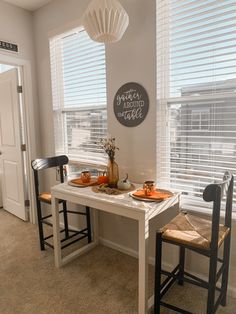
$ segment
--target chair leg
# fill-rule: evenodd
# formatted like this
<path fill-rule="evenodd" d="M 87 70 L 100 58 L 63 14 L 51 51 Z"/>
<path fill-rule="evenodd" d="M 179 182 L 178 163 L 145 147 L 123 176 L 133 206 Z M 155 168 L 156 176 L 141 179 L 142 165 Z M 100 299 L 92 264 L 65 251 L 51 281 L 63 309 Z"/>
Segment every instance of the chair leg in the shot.
<path fill-rule="evenodd" d="M 91 227 L 90 212 L 90 207 L 86 206 L 86 219 L 87 225 L 88 239 L 88 243 L 91 243 L 92 239 L 91 232 Z"/>
<path fill-rule="evenodd" d="M 214 309 L 215 305 L 215 296 L 216 282 L 217 264 L 217 249 L 214 249 L 212 253 L 210 258 L 209 275 L 208 297 L 207 302 L 207 314 L 213 314 L 215 313 Z"/>
<path fill-rule="evenodd" d="M 181 246 L 180 245 L 179 258 L 179 277 L 178 284 L 182 286 L 184 282 L 183 277 L 184 277 L 184 273 L 185 259 L 185 248 Z"/>
<path fill-rule="evenodd" d="M 44 237 L 43 227 L 42 218 L 42 213 L 41 204 L 39 200 L 37 199 L 36 203 L 37 207 L 38 226 L 39 235 L 40 243 L 40 248 L 41 250 L 45 250 Z"/>
<path fill-rule="evenodd" d="M 161 271 L 162 251 L 162 232 L 158 231 L 156 234 L 156 245 L 155 264 L 155 282 L 154 301 L 154 314 L 160 314 L 161 298 L 160 300 L 161 286 Z"/>
<path fill-rule="evenodd" d="M 63 214 L 64 220 L 65 236 L 66 238 L 69 237 L 69 233 L 68 222 L 67 207 L 66 201 L 63 201 Z"/>
<path fill-rule="evenodd" d="M 224 270 L 222 276 L 221 290 L 223 295 L 222 297 L 221 304 L 222 306 L 226 306 L 227 289 L 228 283 L 229 262 L 230 255 L 230 233 L 225 241 L 224 245 L 223 260 L 223 264 Z"/>

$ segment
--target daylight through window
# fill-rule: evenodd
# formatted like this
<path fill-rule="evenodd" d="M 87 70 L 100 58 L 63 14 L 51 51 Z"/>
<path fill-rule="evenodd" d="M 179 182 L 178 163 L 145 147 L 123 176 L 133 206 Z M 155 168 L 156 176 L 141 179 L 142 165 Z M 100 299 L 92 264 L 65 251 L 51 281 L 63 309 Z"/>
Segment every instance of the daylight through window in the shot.
<path fill-rule="evenodd" d="M 100 44 L 92 41 L 84 30 L 80 28 L 78 30 L 55 37 L 50 40 L 51 66 L 53 105 L 55 144 L 56 154 L 67 154 L 70 159 L 86 163 L 99 164 L 104 164 L 106 161 L 103 151 L 99 148 L 99 139 L 107 135 L 107 114 L 106 81 L 105 50 L 104 44 Z"/>
<path fill-rule="evenodd" d="M 225 170 L 230 170 L 234 175 L 236 171 L 236 34 L 235 30 L 236 24 L 236 2 L 232 0 L 217 1 L 213 0 L 193 0 L 189 1 L 163 0 L 157 0 L 157 104 L 158 108 L 157 125 L 157 177 L 160 184 L 183 192 L 183 205 L 187 207 L 195 202 L 196 206 L 202 206 L 202 193 L 205 186 L 215 180 L 221 179 Z"/>

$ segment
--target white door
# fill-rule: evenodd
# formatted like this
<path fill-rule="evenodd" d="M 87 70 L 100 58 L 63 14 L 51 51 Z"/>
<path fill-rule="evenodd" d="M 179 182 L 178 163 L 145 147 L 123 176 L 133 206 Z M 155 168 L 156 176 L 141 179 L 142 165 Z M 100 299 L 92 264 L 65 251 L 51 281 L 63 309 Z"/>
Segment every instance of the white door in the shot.
<path fill-rule="evenodd" d="M 19 95 L 17 89 L 18 82 L 17 69 L 13 69 L 0 74 L 0 156 L 1 172 L 2 194 L 3 208 L 11 213 L 24 220 L 27 220 L 27 215 L 25 205 L 24 177 L 23 156 L 21 149 L 21 134 L 20 111 L 20 106 Z"/>

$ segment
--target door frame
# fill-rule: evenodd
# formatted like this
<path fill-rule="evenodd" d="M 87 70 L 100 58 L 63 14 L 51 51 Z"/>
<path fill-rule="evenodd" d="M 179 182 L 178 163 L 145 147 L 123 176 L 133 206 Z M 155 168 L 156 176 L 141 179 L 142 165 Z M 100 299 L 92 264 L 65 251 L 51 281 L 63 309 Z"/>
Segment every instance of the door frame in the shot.
<path fill-rule="evenodd" d="M 26 166 L 26 173 L 28 184 L 28 194 L 30 203 L 29 210 L 29 221 L 32 223 L 36 223 L 35 199 L 34 186 L 34 181 L 33 172 L 31 166 L 31 160 L 36 159 L 36 133 L 34 119 L 34 102 L 32 88 L 33 90 L 32 77 L 32 71 L 31 62 L 28 60 L 19 58 L 14 56 L 10 56 L 0 53 L 0 63 L 15 66 L 21 68 L 21 79 L 23 88 L 23 92 L 22 97 L 23 103 L 22 107 L 24 123 L 23 126 L 25 136 L 26 152 Z"/>

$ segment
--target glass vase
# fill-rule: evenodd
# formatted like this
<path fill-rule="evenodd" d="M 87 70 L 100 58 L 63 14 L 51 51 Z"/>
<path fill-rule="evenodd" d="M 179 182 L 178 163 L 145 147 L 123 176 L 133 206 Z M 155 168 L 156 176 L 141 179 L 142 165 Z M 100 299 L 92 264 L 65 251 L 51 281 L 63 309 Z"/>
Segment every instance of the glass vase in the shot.
<path fill-rule="evenodd" d="M 119 171 L 118 164 L 113 160 L 115 159 L 109 159 L 107 167 L 108 179 L 108 186 L 111 188 L 117 188 L 117 183 L 119 179 Z"/>

